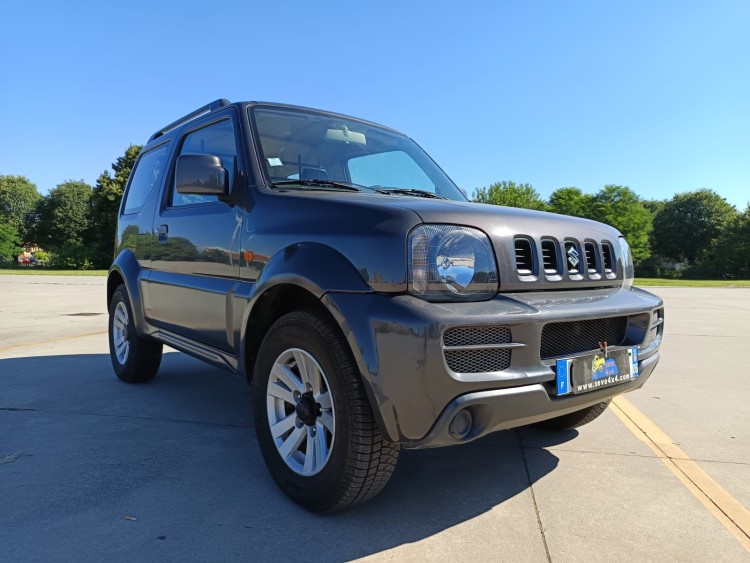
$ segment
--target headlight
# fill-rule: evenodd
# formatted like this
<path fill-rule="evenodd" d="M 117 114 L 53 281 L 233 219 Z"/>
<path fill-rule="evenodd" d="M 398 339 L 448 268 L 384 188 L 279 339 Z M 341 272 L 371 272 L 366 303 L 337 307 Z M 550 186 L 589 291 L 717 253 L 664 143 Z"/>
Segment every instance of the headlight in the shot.
<path fill-rule="evenodd" d="M 623 287 L 630 287 L 633 285 L 634 271 L 634 267 L 632 253 L 628 244 L 624 237 L 620 237 L 619 241 L 620 243 L 622 268 L 623 270 Z"/>
<path fill-rule="evenodd" d="M 412 294 L 431 301 L 476 300 L 488 299 L 496 294 L 498 287 L 497 269 L 493 251 L 488 238 L 484 233 L 476 229 L 468 227 L 444 225 L 422 225 L 413 230 L 409 236 L 409 287 Z"/>

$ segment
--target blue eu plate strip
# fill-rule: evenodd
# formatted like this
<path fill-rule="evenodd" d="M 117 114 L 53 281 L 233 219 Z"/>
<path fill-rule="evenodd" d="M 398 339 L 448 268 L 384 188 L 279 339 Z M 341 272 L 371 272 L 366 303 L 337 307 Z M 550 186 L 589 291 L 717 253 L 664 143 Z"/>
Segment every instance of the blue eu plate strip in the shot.
<path fill-rule="evenodd" d="M 570 366 L 572 362 L 571 360 L 557 360 L 556 365 L 557 396 L 568 394 L 570 393 Z"/>

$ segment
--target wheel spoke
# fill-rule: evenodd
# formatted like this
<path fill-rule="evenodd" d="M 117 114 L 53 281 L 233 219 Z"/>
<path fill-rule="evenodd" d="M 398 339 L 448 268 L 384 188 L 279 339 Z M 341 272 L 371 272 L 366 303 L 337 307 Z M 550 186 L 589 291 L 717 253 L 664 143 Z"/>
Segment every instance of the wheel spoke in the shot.
<path fill-rule="evenodd" d="M 319 461 L 321 464 L 324 463 L 328 455 L 328 447 L 326 439 L 326 435 L 325 430 L 319 420 L 316 424 L 316 435 L 315 440 L 317 443 L 317 450 L 319 457 Z"/>
<path fill-rule="evenodd" d="M 277 422 L 270 427 L 271 432 L 273 439 L 279 438 L 295 426 L 296 414 L 292 413 L 282 420 Z"/>
<path fill-rule="evenodd" d="M 329 391 L 325 391 L 327 392 L 321 394 L 314 397 L 316 402 L 320 405 L 322 410 L 331 410 L 332 406 L 331 395 Z"/>
<path fill-rule="evenodd" d="M 308 354 L 295 350 L 293 354 L 301 379 L 305 387 L 309 387 L 312 388 L 314 378 L 315 366 Z"/>
<path fill-rule="evenodd" d="M 291 390 L 296 390 L 300 392 L 304 392 L 304 386 L 300 380 L 287 366 L 275 363 L 271 373 Z"/>
<path fill-rule="evenodd" d="M 116 318 L 118 322 L 119 320 L 120 325 L 124 327 L 128 324 L 128 319 L 126 310 L 122 307 L 118 306 L 116 309 Z"/>
<path fill-rule="evenodd" d="M 306 435 L 305 428 L 304 426 L 296 429 L 285 439 L 283 443 L 278 449 L 279 453 L 281 454 L 282 458 L 286 458 L 296 452 L 301 444 Z"/>
<path fill-rule="evenodd" d="M 285 402 L 294 406 L 295 402 L 292 392 L 287 389 L 283 386 L 276 382 L 269 382 L 268 389 L 268 394 Z"/>
<path fill-rule="evenodd" d="M 312 427 L 307 427 L 307 434 L 304 465 L 303 472 L 308 474 L 313 472 L 318 467 L 318 462 L 317 441 L 313 435 L 313 431 Z"/>
<path fill-rule="evenodd" d="M 318 423 L 321 424 L 332 434 L 334 433 L 334 422 L 330 412 L 325 410 L 318 418 Z"/>

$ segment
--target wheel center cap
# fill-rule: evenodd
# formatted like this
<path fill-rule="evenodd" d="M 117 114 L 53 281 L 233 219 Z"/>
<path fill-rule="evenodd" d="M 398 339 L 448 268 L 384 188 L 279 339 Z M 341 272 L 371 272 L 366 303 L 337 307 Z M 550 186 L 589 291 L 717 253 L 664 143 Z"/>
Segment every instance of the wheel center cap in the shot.
<path fill-rule="evenodd" d="M 296 414 L 302 423 L 309 426 L 313 426 L 315 423 L 319 414 L 319 407 L 312 396 L 312 392 L 306 392 L 301 397 L 295 408 Z"/>

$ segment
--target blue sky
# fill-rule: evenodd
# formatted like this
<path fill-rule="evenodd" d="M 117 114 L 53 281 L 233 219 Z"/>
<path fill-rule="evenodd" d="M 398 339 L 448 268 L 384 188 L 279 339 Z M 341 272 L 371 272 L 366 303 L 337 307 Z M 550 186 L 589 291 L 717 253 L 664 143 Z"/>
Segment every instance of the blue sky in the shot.
<path fill-rule="evenodd" d="M 750 3 L 744 0 L 702 2 L 582 1 L 392 2 L 266 2 L 101 2 L 16 0 L 1 7 L 0 174 L 25 175 L 44 192 L 69 178 L 92 183 L 131 143 L 142 144 L 158 128 L 216 98 L 288 102 L 355 115 L 399 129 L 419 142 L 459 185 L 470 191 L 503 179 L 531 183 L 545 199 L 557 187 L 576 186 L 591 194 L 607 184 L 627 185 L 644 198 L 668 199 L 676 193 L 709 187 L 743 210 L 750 199 Z"/>

